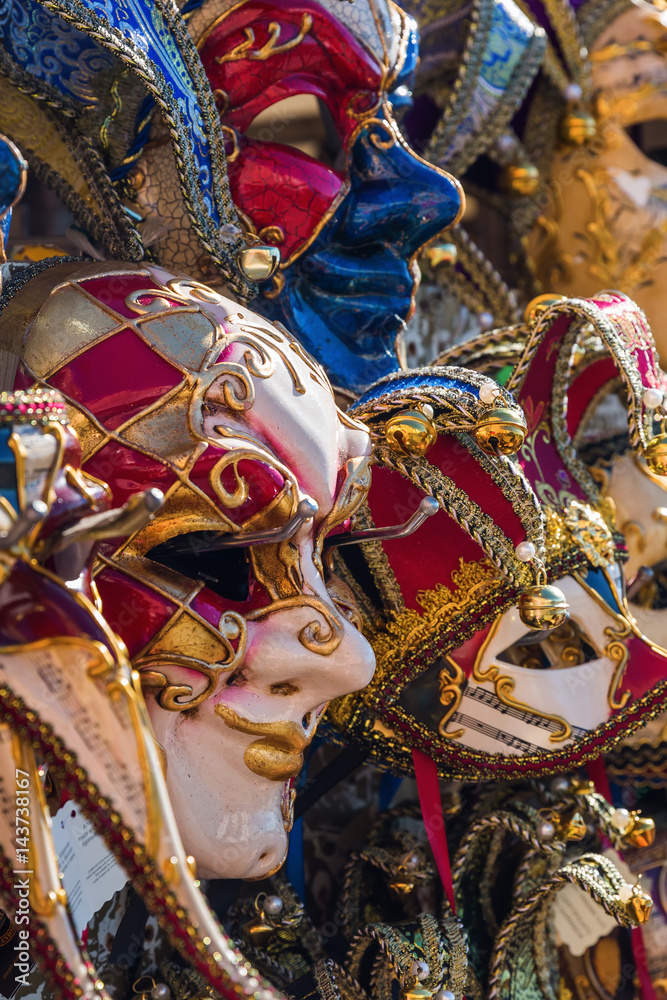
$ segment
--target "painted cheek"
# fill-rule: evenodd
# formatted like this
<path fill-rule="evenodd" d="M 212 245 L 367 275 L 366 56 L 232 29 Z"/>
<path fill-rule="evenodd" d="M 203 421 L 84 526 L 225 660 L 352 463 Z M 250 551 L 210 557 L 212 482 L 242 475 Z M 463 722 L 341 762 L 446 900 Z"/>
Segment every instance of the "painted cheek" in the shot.
<path fill-rule="evenodd" d="M 229 167 L 229 178 L 233 200 L 252 221 L 258 232 L 267 226 L 279 226 L 286 235 L 280 246 L 283 261 L 287 261 L 292 254 L 309 239 L 328 212 L 344 184 L 344 176 L 296 150 L 273 143 L 243 140 L 239 156 Z"/>

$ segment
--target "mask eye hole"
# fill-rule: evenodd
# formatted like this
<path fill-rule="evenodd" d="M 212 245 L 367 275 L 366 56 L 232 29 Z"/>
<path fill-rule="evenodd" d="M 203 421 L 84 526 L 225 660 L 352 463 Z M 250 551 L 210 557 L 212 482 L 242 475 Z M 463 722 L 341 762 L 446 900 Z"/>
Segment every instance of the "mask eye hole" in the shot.
<path fill-rule="evenodd" d="M 201 581 L 207 588 L 226 600 L 234 602 L 244 602 L 248 600 L 250 589 L 250 566 L 246 548 L 222 549 L 210 552 L 202 551 L 203 546 L 211 540 L 220 537 L 214 532 L 201 531 L 182 534 L 153 548 L 146 554 L 149 559 L 175 572 L 194 580 Z"/>
<path fill-rule="evenodd" d="M 664 610 L 667 606 L 667 562 L 663 562 L 647 569 L 645 582 L 633 589 L 632 597 L 629 594 L 629 602 L 641 608 L 653 610 Z"/>
<path fill-rule="evenodd" d="M 642 152 L 650 159 L 659 164 L 667 167 L 667 124 L 664 119 L 654 119 L 631 125 L 626 130 L 629 137 Z"/>
<path fill-rule="evenodd" d="M 265 108 L 253 119 L 246 131 L 246 137 L 259 141 L 276 143 L 294 148 L 329 167 L 340 169 L 340 159 L 344 163 L 344 150 L 333 118 L 326 104 L 311 94 L 301 94 L 288 97 Z"/>
<path fill-rule="evenodd" d="M 571 619 L 552 631 L 528 634 L 498 655 L 498 660 L 527 669 L 539 670 L 552 669 L 562 669 L 581 665 L 598 659 L 599 655 L 587 634 L 577 622 Z"/>

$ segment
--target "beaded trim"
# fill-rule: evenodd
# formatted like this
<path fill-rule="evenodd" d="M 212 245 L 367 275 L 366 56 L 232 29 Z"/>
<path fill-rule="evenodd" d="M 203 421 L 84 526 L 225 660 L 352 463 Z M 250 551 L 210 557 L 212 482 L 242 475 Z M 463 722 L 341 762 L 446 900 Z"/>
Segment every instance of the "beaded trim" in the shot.
<path fill-rule="evenodd" d="M 220 268 L 234 291 L 245 300 L 253 298 L 257 290 L 255 285 L 243 278 L 235 263 L 236 254 L 243 244 L 240 237 L 228 243 L 219 237 L 221 228 L 238 223 L 227 178 L 223 135 L 210 87 L 196 49 L 178 9 L 167 0 L 153 0 L 153 16 L 171 36 L 172 46 L 188 74 L 202 119 L 205 139 L 211 145 L 209 166 L 215 206 L 220 218 L 215 220 L 205 202 L 195 162 L 191 127 L 160 67 L 103 15 L 86 7 L 82 0 L 38 0 L 44 7 L 96 40 L 135 72 L 159 105 L 171 136 L 182 193 L 192 225 L 204 248 Z"/>
<path fill-rule="evenodd" d="M 45 425 L 55 422 L 65 425 L 70 423 L 65 403 L 61 393 L 54 389 L 35 388 L 30 390 L 13 393 L 2 391 L 0 395 L 0 426 L 15 425 Z"/>
<path fill-rule="evenodd" d="M 82 1000 L 83 992 L 69 967 L 58 950 L 57 946 L 32 908 L 30 915 L 30 948 L 50 991 L 63 1000 Z M 16 872 L 4 853 L 0 850 L 0 896 L 9 902 L 15 913 L 19 911 L 19 900 L 16 894 Z M 106 992 L 96 993 L 96 997 L 107 997 Z M 87 996 L 84 1000 L 93 1000 Z"/>

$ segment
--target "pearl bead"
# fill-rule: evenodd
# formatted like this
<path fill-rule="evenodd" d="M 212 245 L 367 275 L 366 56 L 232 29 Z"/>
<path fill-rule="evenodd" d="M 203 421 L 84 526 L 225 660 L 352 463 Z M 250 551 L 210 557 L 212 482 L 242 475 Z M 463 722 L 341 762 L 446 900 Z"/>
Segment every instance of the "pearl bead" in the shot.
<path fill-rule="evenodd" d="M 430 974 L 430 969 L 427 963 L 421 960 L 414 960 L 411 966 L 411 974 L 416 977 L 418 981 L 424 981 Z"/>
<path fill-rule="evenodd" d="M 621 833 L 628 825 L 631 819 L 629 811 L 626 809 L 621 807 L 615 809 L 610 819 L 611 824 Z"/>
<path fill-rule="evenodd" d="M 517 140 L 510 134 L 507 133 L 500 135 L 496 141 L 496 149 L 501 154 L 509 154 L 513 152 L 517 145 Z"/>
<path fill-rule="evenodd" d="M 411 853 L 406 856 L 403 862 L 403 866 L 406 871 L 412 871 L 419 867 L 419 858 L 415 853 Z"/>
<path fill-rule="evenodd" d="M 518 559 L 522 562 L 529 562 L 536 556 L 536 549 L 534 544 L 528 541 L 524 540 L 516 546 L 515 553 Z"/>
<path fill-rule="evenodd" d="M 663 401 L 664 395 L 662 391 L 656 388 L 648 388 L 643 395 L 643 401 L 646 407 L 650 409 L 655 409 L 661 405 Z"/>
<path fill-rule="evenodd" d="M 480 401 L 486 405 L 492 405 L 499 393 L 499 388 L 495 383 L 487 382 L 480 387 L 479 396 Z"/>
<path fill-rule="evenodd" d="M 537 827 L 537 837 L 542 841 L 549 841 L 553 839 L 555 835 L 555 827 L 553 823 L 547 820 L 542 820 Z"/>
<path fill-rule="evenodd" d="M 582 89 L 577 83 L 569 83 L 564 90 L 563 95 L 566 101 L 571 102 L 577 102 L 581 100 L 582 96 Z"/>
<path fill-rule="evenodd" d="M 490 330 L 494 327 L 494 318 L 492 314 L 486 310 L 477 315 L 477 318 L 480 329 L 484 332 Z"/>
<path fill-rule="evenodd" d="M 430 420 L 434 420 L 434 412 L 433 407 L 429 404 L 421 404 L 421 410 L 425 417 Z"/>
<path fill-rule="evenodd" d="M 570 780 L 566 777 L 560 776 L 553 779 L 550 786 L 551 792 L 556 795 L 566 794 L 570 789 Z"/>
<path fill-rule="evenodd" d="M 283 909 L 283 902 L 279 895 L 270 895 L 266 897 L 262 908 L 267 915 L 278 915 Z"/>
<path fill-rule="evenodd" d="M 171 991 L 168 985 L 164 983 L 158 983 L 153 988 L 151 992 L 151 1000 L 170 1000 L 171 995 Z"/>
<path fill-rule="evenodd" d="M 623 904 L 627 904 L 632 896 L 633 892 L 633 886 L 627 883 L 619 888 L 618 892 L 619 898 Z"/>
<path fill-rule="evenodd" d="M 443 989 L 436 992 L 434 996 L 433 1000 L 455 1000 L 455 995 L 451 990 Z"/>

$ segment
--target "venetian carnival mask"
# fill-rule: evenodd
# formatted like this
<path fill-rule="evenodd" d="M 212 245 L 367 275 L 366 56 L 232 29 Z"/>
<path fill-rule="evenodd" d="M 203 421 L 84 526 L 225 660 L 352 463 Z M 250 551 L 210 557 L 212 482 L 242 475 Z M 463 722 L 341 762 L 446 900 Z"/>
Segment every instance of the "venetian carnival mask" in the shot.
<path fill-rule="evenodd" d="M 367 684 L 373 674 L 373 653 L 357 628 L 358 618 L 350 593 L 324 568 L 322 547 L 327 534 L 346 522 L 368 492 L 370 446 L 366 428 L 337 411 L 325 373 L 289 334 L 196 282 L 178 279 L 159 269 L 115 265 L 59 268 L 60 285 L 36 310 L 18 378 L 23 385 L 42 378 L 64 393 L 82 442 L 84 472 L 108 483 L 116 504 L 149 485 L 161 489 L 166 499 L 156 518 L 126 541 L 101 547 L 95 579 L 110 626 L 121 635 L 140 674 L 180 833 L 202 876 L 258 877 L 282 864 L 291 823 L 292 785 L 328 700 Z M 60 335 L 55 343 L 52 333 L 56 316 Z"/>
<path fill-rule="evenodd" d="M 387 0 L 360 0 L 351 6 L 336 0 L 320 3 L 235 3 L 206 0 L 190 19 L 189 26 L 216 100 L 225 137 L 231 193 L 242 218 L 263 241 L 279 246 L 283 261 L 270 287 L 263 287 L 256 305 L 266 316 L 283 321 L 327 368 L 334 384 L 357 390 L 396 367 L 397 336 L 412 311 L 418 275 L 415 256 L 425 242 L 456 219 L 463 207 L 460 186 L 450 175 L 426 163 L 410 149 L 396 122 L 410 101 L 410 87 L 418 56 L 415 21 Z M 328 132 L 329 151 L 306 153 L 281 141 L 289 119 L 290 101 L 302 95 L 318 99 Z"/>
<path fill-rule="evenodd" d="M 109 1000 L 109 992 L 95 970 L 75 922 L 79 884 L 73 893 L 61 844 L 56 850 L 53 829 L 74 805 L 87 822 L 86 843 L 100 837 L 111 856 L 167 932 L 171 946 L 216 994 L 230 999 L 241 996 L 277 1000 L 272 989 L 239 954 L 213 917 L 195 878 L 196 864 L 183 849 L 138 679 L 124 647 L 105 621 L 91 575 L 96 546 L 104 539 L 121 539 L 144 528 L 163 499 L 155 488 L 131 496 L 121 508 L 110 508 L 107 486 L 80 470 L 81 450 L 60 392 L 41 386 L 31 390 L 0 393 L 0 679 L 0 784 L 3 790 L 0 814 L 0 893 L 4 915 L 14 922 L 13 945 L 17 960 L 10 975 L 28 996 L 40 991 L 40 977 L 62 998 L 88 997 Z M 54 816 L 53 805 L 65 807 Z"/>
<path fill-rule="evenodd" d="M 19 4 L 8 0 L 0 16 L 3 64 L 11 68 L 11 79 L 0 80 L 0 127 L 29 156 L 32 168 L 59 191 L 102 256 L 140 261 L 149 247 L 154 261 L 247 298 L 257 295 L 260 276 L 238 267 L 247 240 L 278 248 L 283 259 L 275 278 L 260 285 L 256 309 L 287 324 L 317 359 L 325 362 L 334 385 L 358 390 L 399 365 L 400 333 L 411 312 L 419 274 L 415 259 L 419 247 L 460 216 L 463 195 L 457 180 L 418 157 L 403 138 L 396 121 L 410 97 L 410 79 L 418 58 L 415 22 L 388 0 L 294 4 L 290 2 L 232 4 L 209 0 L 185 4 L 182 14 L 150 3 L 150 19 L 141 0 L 104 7 L 83 2 L 76 28 L 72 26 L 67 0 L 44 6 L 37 0 Z M 284 143 L 291 111 L 283 106 L 294 99 L 311 100 L 323 142 L 308 153 Z M 25 94 L 45 95 L 65 126 L 60 133 L 44 120 L 40 100 Z M 51 52 L 48 65 L 27 55 L 32 50 Z"/>
<path fill-rule="evenodd" d="M 433 758 L 442 774 L 486 781 L 491 766 L 496 776 L 542 775 L 596 757 L 659 712 L 665 701 L 667 655 L 643 637 L 627 606 L 621 563 L 624 555 L 612 513 L 571 444 L 582 410 L 569 411 L 567 386 L 578 334 L 590 322 L 604 342 L 615 374 L 623 379 L 631 411 L 631 436 L 640 451 L 648 446 L 654 413 L 645 401 L 646 389 L 656 389 L 660 376 L 651 339 L 640 312 L 623 295 L 599 295 L 594 302 L 563 302 L 532 318 L 527 344 L 508 384 L 526 415 L 525 440 L 514 460 L 488 451 L 517 451 L 516 420 L 504 389 L 462 369 L 435 367 L 383 381 L 367 392 L 354 409 L 375 434 L 378 464 L 369 498 L 370 517 L 382 521 L 398 503 L 412 507 L 424 490 L 437 498 L 442 509 L 410 542 L 387 541 L 365 556 L 374 580 L 376 603 L 384 607 L 387 624 L 370 626 L 378 664 L 375 680 L 365 692 L 343 699 L 331 709 L 334 726 L 364 743 L 379 761 L 409 769 L 411 748 Z M 416 410 L 430 405 L 440 435 L 425 457 L 396 450 L 392 429 L 409 399 Z M 560 593 L 540 595 L 533 585 L 544 569 Z M 556 609 L 569 605 L 569 615 L 550 617 L 552 599 Z M 497 437 L 489 448 L 489 426 Z"/>
<path fill-rule="evenodd" d="M 667 113 L 667 19 L 662 7 L 641 1 L 627 4 L 589 43 L 592 84 L 591 106 L 596 120 L 596 131 L 588 143 L 577 147 L 562 145 L 555 150 L 547 187 L 550 193 L 543 214 L 538 218 L 530 241 L 543 289 L 570 295 L 592 295 L 599 286 L 617 288 L 633 297 L 649 317 L 661 356 L 667 349 L 663 331 L 665 256 L 667 245 L 667 170 L 665 133 Z"/>

